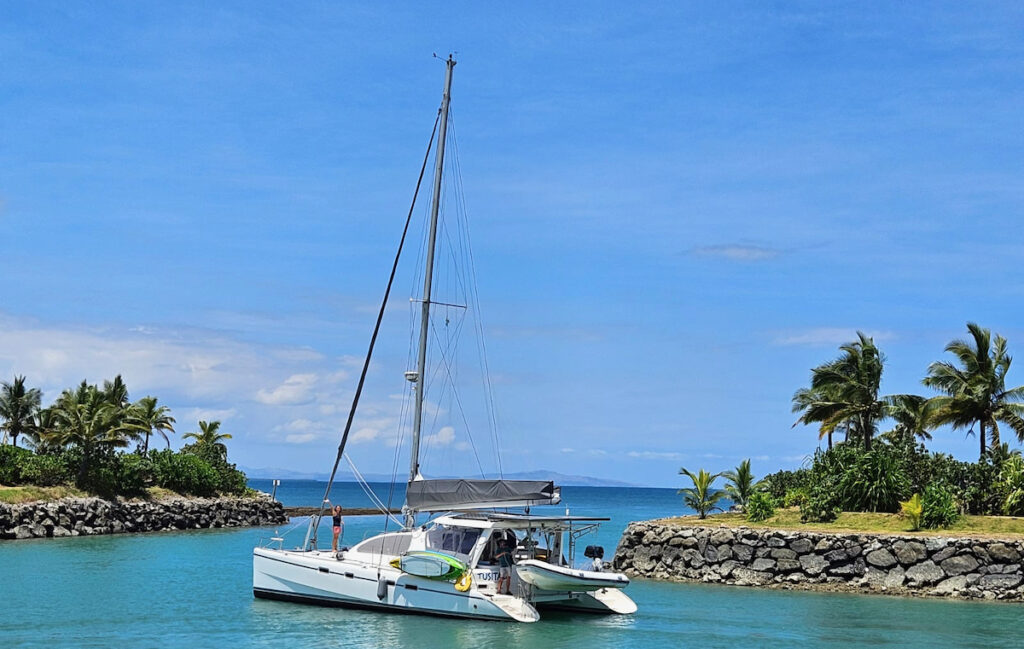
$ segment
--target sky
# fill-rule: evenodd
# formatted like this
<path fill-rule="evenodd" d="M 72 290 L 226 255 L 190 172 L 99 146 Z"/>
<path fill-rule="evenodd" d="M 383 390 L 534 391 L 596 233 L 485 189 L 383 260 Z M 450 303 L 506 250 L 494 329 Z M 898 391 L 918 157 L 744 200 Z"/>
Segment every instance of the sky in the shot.
<path fill-rule="evenodd" d="M 1024 184 L 1024 9 L 1015 3 L 512 3 L 148 3 L 8 3 L 0 33 L 0 377 L 23 375 L 51 401 L 67 386 L 123 375 L 133 399 L 152 394 L 173 410 L 179 433 L 195 430 L 198 419 L 221 419 L 233 461 L 245 466 L 328 472 L 336 449 L 440 99 L 445 55 L 454 51 L 453 123 L 479 303 L 504 471 L 550 470 L 659 486 L 680 486 L 679 467 L 726 470 L 751 457 L 755 475 L 802 465 L 818 445 L 817 429 L 793 425 L 790 398 L 858 330 L 871 334 L 888 359 L 881 392 L 931 394 L 919 381 L 970 320 L 1007 337 L 1011 355 L 1024 343 L 1021 320 Z M 420 202 L 348 452 L 362 472 L 402 474 L 411 315 L 425 202 Z M 482 395 L 432 397 L 428 386 L 424 473 L 462 475 L 496 465 Z M 978 444 L 961 431 L 939 430 L 929 447 L 972 460 Z M 479 365 L 475 342 L 459 355 L 460 378 Z M 1023 361 L 1011 367 L 1009 385 L 1024 384 Z"/>

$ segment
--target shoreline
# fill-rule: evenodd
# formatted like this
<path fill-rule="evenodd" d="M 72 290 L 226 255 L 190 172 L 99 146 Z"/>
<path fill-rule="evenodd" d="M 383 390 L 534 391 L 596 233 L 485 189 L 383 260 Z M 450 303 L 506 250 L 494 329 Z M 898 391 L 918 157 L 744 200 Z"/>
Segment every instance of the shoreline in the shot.
<path fill-rule="evenodd" d="M 787 590 L 823 591 L 979 600 L 1024 601 L 1024 543 L 1017 538 L 986 538 L 907 535 L 863 532 L 843 533 L 742 526 L 706 525 L 664 519 L 630 523 L 622 536 L 612 560 L 613 567 L 635 577 L 667 581 L 705 583 Z"/>
<path fill-rule="evenodd" d="M 210 498 L 171 497 L 154 501 L 106 500 L 98 497 L 72 498 L 16 504 L 0 504 L 0 540 L 14 540 L 40 538 L 55 538 L 127 533 L 142 533 L 177 530 L 208 529 L 227 527 L 253 527 L 288 523 L 283 506 L 264 493 L 253 497 L 230 496 Z"/>

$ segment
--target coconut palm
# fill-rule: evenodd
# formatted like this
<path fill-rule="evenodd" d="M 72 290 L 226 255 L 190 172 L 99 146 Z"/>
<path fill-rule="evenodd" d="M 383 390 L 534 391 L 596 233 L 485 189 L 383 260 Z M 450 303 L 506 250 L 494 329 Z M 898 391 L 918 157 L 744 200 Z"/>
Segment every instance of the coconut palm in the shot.
<path fill-rule="evenodd" d="M 932 401 L 918 395 L 902 394 L 885 397 L 886 405 L 886 415 L 894 420 L 895 424 L 893 429 L 883 434 L 890 442 L 905 441 L 911 442 L 931 440 L 932 436 L 928 430 L 934 405 Z"/>
<path fill-rule="evenodd" d="M 231 439 L 231 434 L 218 433 L 221 423 L 220 421 L 199 421 L 199 426 L 201 433 L 191 432 L 183 434 L 183 439 L 195 439 L 197 447 L 201 450 L 213 450 L 223 458 L 226 458 L 227 449 L 221 440 Z"/>
<path fill-rule="evenodd" d="M 15 376 L 12 382 L 0 382 L 0 418 L 4 421 L 0 425 L 0 429 L 10 435 L 13 445 L 17 447 L 17 439 L 19 435 L 32 433 L 34 421 L 33 416 L 40 406 L 41 396 L 40 390 L 36 388 L 26 389 L 24 376 Z"/>
<path fill-rule="evenodd" d="M 158 406 L 156 397 L 147 396 L 139 400 L 131 409 L 130 417 L 144 429 L 144 441 L 141 449 L 143 454 L 147 453 L 150 435 L 155 432 L 161 436 L 170 448 L 167 432 L 174 432 L 175 418 L 169 415 L 170 409 L 165 406 Z"/>
<path fill-rule="evenodd" d="M 131 438 L 137 436 L 140 431 L 138 425 L 126 419 L 121 409 L 111 403 L 104 392 L 84 382 L 75 390 L 65 390 L 53 406 L 56 427 L 53 436 L 53 441 L 58 444 L 76 446 L 82 453 L 77 479 L 79 485 L 83 484 L 88 473 L 90 461 L 96 453 L 106 448 L 122 448 L 127 446 Z"/>
<path fill-rule="evenodd" d="M 833 434 L 837 427 L 833 426 L 825 426 L 823 422 L 808 420 L 807 414 L 814 404 L 835 401 L 821 390 L 809 388 L 801 388 L 792 396 L 792 412 L 804 412 L 793 425 L 793 428 L 799 424 L 808 425 L 814 423 L 819 423 L 819 440 L 827 437 L 827 447 L 830 451 L 833 447 Z M 848 421 L 839 425 L 845 427 L 847 434 L 849 428 Z"/>
<path fill-rule="evenodd" d="M 836 359 L 813 369 L 810 394 L 803 394 L 799 391 L 794 397 L 794 410 L 803 410 L 804 414 L 797 423 L 821 423 L 821 435 L 830 434 L 843 424 L 849 425 L 849 432 L 863 440 L 865 448 L 869 450 L 880 419 L 885 416 L 886 402 L 878 395 L 884 363 L 884 357 L 870 337 L 861 332 L 857 332 L 858 340 L 839 347 L 842 354 Z"/>
<path fill-rule="evenodd" d="M 127 387 L 119 373 L 112 381 L 105 380 L 102 391 L 105 398 L 112 404 L 121 408 L 128 408 L 130 401 Z"/>
<path fill-rule="evenodd" d="M 706 518 L 707 513 L 715 509 L 722 510 L 716 505 L 726 494 L 721 491 L 712 491 L 713 482 L 722 475 L 720 473 L 710 474 L 702 468 L 695 474 L 682 467 L 679 473 L 690 478 L 694 487 L 681 489 L 677 493 L 683 495 L 684 504 L 696 510 L 700 519 Z"/>
<path fill-rule="evenodd" d="M 726 479 L 728 483 L 725 487 L 725 491 L 733 502 L 745 510 L 749 499 L 753 492 L 754 481 L 750 466 L 750 460 L 745 458 L 734 471 L 729 471 L 722 474 Z"/>
<path fill-rule="evenodd" d="M 983 459 L 987 448 L 987 433 L 991 431 L 993 447 L 1000 445 L 999 422 L 1011 427 L 1020 441 L 1024 440 L 1024 386 L 1007 389 L 1005 385 L 1006 376 L 1013 359 L 1007 354 L 1007 340 L 997 334 L 993 340 L 991 332 L 975 323 L 968 323 L 967 328 L 972 340 L 956 339 L 946 345 L 945 350 L 956 357 L 958 364 L 942 361 L 933 362 L 928 369 L 928 376 L 922 381 L 926 385 L 944 394 L 932 400 L 933 415 L 932 420 L 933 425 L 951 424 L 954 429 L 967 429 L 970 435 L 977 423 L 981 455 Z"/>

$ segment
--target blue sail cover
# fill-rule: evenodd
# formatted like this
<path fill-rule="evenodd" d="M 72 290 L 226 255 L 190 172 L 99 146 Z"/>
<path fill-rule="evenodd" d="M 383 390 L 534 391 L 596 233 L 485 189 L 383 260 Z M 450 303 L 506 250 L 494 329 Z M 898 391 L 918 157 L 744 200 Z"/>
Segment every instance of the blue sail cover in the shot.
<path fill-rule="evenodd" d="M 554 504 L 560 503 L 560 491 L 552 481 L 466 479 L 440 479 L 426 480 L 422 479 L 408 482 L 405 505 L 412 511 L 444 511 L 464 509 L 503 507 L 519 507 Z"/>

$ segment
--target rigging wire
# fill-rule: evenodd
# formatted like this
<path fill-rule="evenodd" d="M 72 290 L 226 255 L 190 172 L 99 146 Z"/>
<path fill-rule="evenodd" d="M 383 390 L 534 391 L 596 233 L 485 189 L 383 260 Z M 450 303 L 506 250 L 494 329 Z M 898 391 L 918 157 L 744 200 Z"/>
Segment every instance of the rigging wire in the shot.
<path fill-rule="evenodd" d="M 356 410 L 362 391 L 373 351 L 384 315 L 414 209 L 436 133 L 441 111 L 439 110 L 430 138 L 407 217 L 380 308 L 351 406 L 337 454 L 318 513 L 311 521 L 311 529 L 307 536 L 308 541 L 312 533 L 312 546 L 316 547 L 316 536 L 324 510 L 324 504 L 328 502 L 329 494 L 350 433 Z"/>
<path fill-rule="evenodd" d="M 498 414 L 488 363 L 476 273 L 475 260 L 470 242 L 468 211 L 466 207 L 462 176 L 458 142 L 455 130 L 455 121 L 450 109 L 449 120 L 452 135 L 454 175 L 460 190 L 455 193 L 461 199 L 460 204 L 462 217 L 461 223 L 465 230 L 464 238 L 467 244 L 465 250 L 468 254 L 468 284 L 471 288 L 468 297 L 468 302 L 476 306 L 474 321 L 477 336 L 478 358 L 482 371 L 488 418 L 491 430 L 492 444 L 499 475 L 503 478 L 498 425 Z"/>

